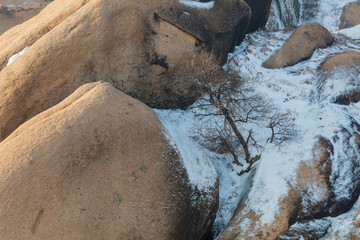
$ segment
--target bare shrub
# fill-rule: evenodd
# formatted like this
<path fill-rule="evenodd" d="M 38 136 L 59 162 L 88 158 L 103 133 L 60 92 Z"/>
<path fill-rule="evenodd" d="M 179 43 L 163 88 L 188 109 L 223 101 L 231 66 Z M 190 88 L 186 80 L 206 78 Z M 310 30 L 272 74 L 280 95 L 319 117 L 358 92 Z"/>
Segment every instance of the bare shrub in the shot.
<path fill-rule="evenodd" d="M 191 107 L 197 117 L 203 119 L 194 126 L 193 134 L 200 137 L 200 143 L 209 149 L 231 154 L 234 160 L 233 163 L 246 167 L 239 174 L 249 172 L 255 162 L 261 158 L 260 154 L 254 154 L 263 148 L 256 138 L 254 131 L 254 127 L 266 128 L 270 129 L 267 142 L 279 146 L 288 141 L 295 139 L 298 133 L 295 124 L 295 119 L 290 112 L 282 113 L 268 100 L 255 90 L 249 80 L 240 77 L 236 72 L 229 70 L 224 70 L 212 54 L 203 52 L 197 54 L 190 59 L 178 69 L 177 83 L 179 86 L 183 85 L 185 90 L 192 83 L 192 90 L 198 94 L 199 100 Z"/>

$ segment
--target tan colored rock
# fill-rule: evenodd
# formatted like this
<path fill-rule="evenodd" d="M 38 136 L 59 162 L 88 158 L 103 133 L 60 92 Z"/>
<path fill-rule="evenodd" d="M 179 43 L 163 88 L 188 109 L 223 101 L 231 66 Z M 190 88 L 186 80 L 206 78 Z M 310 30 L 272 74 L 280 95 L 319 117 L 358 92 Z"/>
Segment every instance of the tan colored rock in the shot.
<path fill-rule="evenodd" d="M 346 51 L 346 52 L 334 54 L 325 59 L 321 64 L 318 70 L 320 71 L 324 71 L 329 72 L 339 67 L 344 67 L 348 69 L 360 66 L 360 52 L 352 51 Z"/>
<path fill-rule="evenodd" d="M 161 125 L 152 110 L 138 101 L 117 90 L 107 83 L 94 83 L 84 85 L 59 104 L 36 116 L 19 127 L 16 131 L 0 144 L 0 239 L 32 239 L 36 240 L 49 239 L 161 239 L 165 240 L 174 239 L 200 239 L 209 230 L 217 209 L 217 189 L 203 194 L 201 198 L 196 198 L 194 203 L 194 196 L 200 196 L 200 192 L 194 191 L 190 185 L 180 157 L 164 136 Z"/>
<path fill-rule="evenodd" d="M 340 17 L 340 24 L 339 28 L 341 29 L 350 28 L 360 24 L 360 1 L 358 0 L 359 1 L 348 3 L 348 4 L 344 6 L 342 13 Z"/>
<path fill-rule="evenodd" d="M 152 41 L 146 46 L 145 26 L 140 10 L 134 7 L 134 3 L 127 1 L 117 1 L 105 2 L 101 0 L 95 0 L 88 3 L 80 1 L 55 1 L 50 4 L 36 17 L 25 23 L 10 30 L 0 37 L 0 42 L 14 31 L 19 38 L 24 35 L 19 31 L 34 21 L 33 26 L 41 26 L 43 21 L 50 21 L 57 25 L 51 32 L 37 31 L 36 27 L 31 28 L 33 34 L 38 38 L 35 43 L 30 46 L 26 52 L 13 63 L 3 69 L 0 73 L 0 91 L 3 97 L 0 101 L 1 108 L 0 113 L 0 141 L 26 120 L 61 101 L 84 83 L 99 80 L 105 80 L 111 82 L 115 86 L 123 89 L 128 92 L 137 90 L 140 96 L 145 95 L 152 83 L 144 81 L 144 76 L 151 66 L 146 64 L 148 56 L 149 61 L 155 61 L 157 56 L 152 56 L 147 53 L 153 43 Z M 66 21 L 59 21 L 71 15 Z M 45 25 L 49 31 L 51 26 Z M 22 48 L 28 44 L 21 44 Z M 128 84 L 124 86 L 125 79 Z M 59 10 L 55 11 L 58 6 Z"/>
<path fill-rule="evenodd" d="M 334 39 L 330 32 L 325 28 L 321 25 L 317 23 L 311 23 L 297 28 L 284 45 L 276 53 L 263 63 L 264 67 L 272 69 L 276 68 L 280 68 L 294 65 L 302 61 L 309 59 L 313 53 L 316 48 L 324 48 L 331 44 Z"/>
<path fill-rule="evenodd" d="M 51 0 L 33 0 L 29 1 L 25 0 L 0 0 L 0 4 L 5 5 L 21 5 L 25 3 L 40 3 L 51 2 Z"/>
<path fill-rule="evenodd" d="M 351 81 L 355 81 L 351 79 L 355 71 L 355 75 L 360 74 L 360 52 L 350 51 L 346 51 L 346 52 L 334 54 L 327 58 L 322 62 L 317 70 L 317 75 L 322 77 L 322 81 L 325 81 L 334 74 L 335 71 L 342 71 L 344 77 L 340 81 L 348 80 L 350 85 Z M 351 103 L 355 103 L 360 101 L 360 91 L 355 89 L 355 90 L 349 92 L 344 94 L 342 94 L 336 97 L 335 102 L 342 105 L 348 105 Z"/>
<path fill-rule="evenodd" d="M 117 88 L 151 106 L 162 108 L 185 107 L 194 101 L 192 97 L 174 95 L 172 75 L 177 65 L 202 48 L 203 43 L 200 39 L 179 27 L 160 17 L 160 11 L 168 11 L 180 5 L 177 0 L 170 1 L 164 0 L 155 1 L 150 4 L 142 0 L 108 0 L 57 0 L 48 5 L 41 13 L 31 20 L 9 30 L 0 37 L 0 60 L 0 92 L 2 96 L 0 103 L 0 141 L 6 137 L 23 122 L 59 102 L 83 84 L 96 81 L 107 81 L 111 83 Z M 230 37 L 221 31 L 239 27 L 235 22 L 231 25 L 232 19 L 227 18 L 222 22 L 225 26 L 214 20 L 215 15 L 211 15 L 211 21 L 215 22 L 211 28 L 213 36 L 219 30 L 231 45 L 226 48 L 220 48 L 228 51 L 230 47 L 235 44 L 237 36 Z M 234 5 L 234 0 L 230 0 L 220 4 L 216 4 L 213 11 L 221 11 L 228 16 L 224 8 Z M 7 67 L 6 64 L 12 55 L 22 50 L 25 46 L 29 47 L 24 54 Z M 213 40 L 209 46 L 218 46 L 217 40 Z M 247 4 L 243 3 L 245 13 L 249 13 Z M 186 7 L 190 13 L 199 11 Z M 209 13 L 203 10 L 200 15 L 204 16 Z M 206 28 L 203 21 L 198 27 Z M 242 14 L 238 19 L 248 18 Z M 243 8 L 231 10 L 235 13 Z M 185 20 L 178 23 L 184 25 Z"/>

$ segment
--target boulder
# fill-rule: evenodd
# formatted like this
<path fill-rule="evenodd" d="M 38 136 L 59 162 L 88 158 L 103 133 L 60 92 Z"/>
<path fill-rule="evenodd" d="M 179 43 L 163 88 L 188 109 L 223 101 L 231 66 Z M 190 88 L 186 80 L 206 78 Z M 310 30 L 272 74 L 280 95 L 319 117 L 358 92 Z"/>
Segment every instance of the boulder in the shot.
<path fill-rule="evenodd" d="M 124 0 L 56 0 L 48 5 L 41 13 L 31 20 L 9 30 L 0 37 L 0 70 L 0 92 L 2 96 L 0 103 L 0 142 L 23 122 L 59 102 L 83 84 L 101 80 L 110 82 L 117 88 L 151 106 L 159 108 L 185 108 L 195 100 L 193 95 L 180 96 L 174 93 L 173 75 L 179 65 L 205 45 L 224 57 L 240 40 L 245 33 L 249 18 L 250 10 L 245 2 L 234 0 L 218 1 L 211 10 L 199 10 L 191 8 L 174 1 L 160 0 L 151 3 L 141 0 L 128 1 Z M 7 66 L 9 58 L 19 51 L 28 46 L 24 54 Z M 191 32 L 187 27 L 194 25 Z M 203 38 L 202 32 L 209 34 Z M 177 12 L 183 17 L 177 17 Z"/>
<path fill-rule="evenodd" d="M 355 68 L 360 66 L 360 52 L 352 51 L 345 51 L 347 52 L 338 53 L 330 56 L 325 59 L 320 65 L 318 69 L 318 71 L 330 72 L 336 68 L 343 67 L 350 71 L 351 68 Z"/>
<path fill-rule="evenodd" d="M 309 231 L 304 231 L 306 225 L 301 229 L 295 228 L 288 230 L 290 226 L 298 222 L 301 223 L 314 219 L 319 219 L 329 216 L 337 216 L 351 209 L 357 198 L 359 191 L 359 176 L 354 176 L 354 181 L 353 198 L 339 201 L 335 199 L 335 195 L 333 191 L 333 186 L 331 181 L 332 169 L 332 161 L 334 154 L 333 146 L 330 140 L 323 137 L 319 137 L 313 148 L 313 157 L 311 161 L 301 162 L 296 172 L 296 176 L 294 180 L 289 182 L 289 190 L 287 196 L 280 200 L 277 214 L 271 223 L 265 224 L 261 222 L 261 215 L 257 214 L 246 202 L 240 204 L 227 228 L 220 237 L 219 240 L 224 240 L 231 239 L 235 240 L 246 239 L 254 239 L 254 235 L 258 239 L 270 240 L 273 239 L 290 239 L 286 237 L 294 237 L 294 239 L 318 239 L 318 236 L 314 238 L 307 238 L 310 236 L 315 236 L 315 232 Z M 343 131 L 344 140 L 344 144 L 349 143 L 354 136 L 345 130 Z M 349 161 L 352 161 L 353 156 L 349 156 Z M 321 233 L 326 235 L 326 229 Z M 355 171 L 354 175 L 358 175 Z"/>
<path fill-rule="evenodd" d="M 360 24 L 360 0 L 357 0 L 359 1 L 349 3 L 344 6 L 342 13 L 340 17 L 340 23 L 339 28 L 341 29 L 350 28 Z"/>
<path fill-rule="evenodd" d="M 321 79 L 322 85 L 330 77 L 336 72 L 341 71 L 343 75 L 341 81 L 349 80 L 349 85 L 351 85 L 353 81 L 351 76 L 360 74 L 360 52 L 350 51 L 345 52 L 339 53 L 332 55 L 328 57 L 322 62 L 317 70 L 317 74 Z M 355 103 L 360 101 L 360 91 L 357 87 L 355 89 L 348 91 L 344 94 L 344 93 L 337 96 L 334 102 L 338 104 L 344 105 L 348 105 L 351 103 Z"/>
<path fill-rule="evenodd" d="M 77 1 L 64 0 L 64 1 L 53 2 L 47 6 L 44 10 L 34 17 L 27 21 L 10 29 L 1 35 L 0 36 L 0 71 L 6 66 L 11 56 L 19 52 L 27 46 L 31 46 L 39 39 L 67 18 L 73 14 L 82 6 L 87 3 L 87 0 L 81 1 L 77 0 Z"/>
<path fill-rule="evenodd" d="M 161 125 L 155 114 L 149 107 L 117 90 L 108 83 L 91 83 L 81 87 L 59 104 L 36 116 L 22 125 L 0 144 L 0 239 L 129 239 L 183 239 L 200 239 L 208 233 L 217 210 L 218 200 L 218 189 L 216 185 L 207 192 L 197 190 L 190 184 L 180 156 L 165 136 Z"/>
<path fill-rule="evenodd" d="M 317 23 L 311 23 L 297 28 L 293 34 L 289 38 L 285 44 L 276 53 L 263 63 L 264 67 L 272 69 L 276 68 L 280 68 L 294 65 L 302 61 L 309 59 L 312 55 L 315 49 L 320 48 L 324 48 L 331 44 L 334 39 L 330 32 L 325 28 L 321 25 Z"/>
<path fill-rule="evenodd" d="M 233 51 L 234 47 L 242 41 L 248 29 L 249 23 L 252 17 L 251 12 L 252 10 L 246 2 L 242 0 L 219 0 L 214 2 L 214 6 L 208 10 L 200 10 L 181 5 L 175 8 L 171 8 L 163 9 L 158 12 L 159 17 L 173 24 L 206 44 L 209 51 L 213 51 L 217 56 L 221 58 L 222 62 L 226 61 L 228 52 Z"/>

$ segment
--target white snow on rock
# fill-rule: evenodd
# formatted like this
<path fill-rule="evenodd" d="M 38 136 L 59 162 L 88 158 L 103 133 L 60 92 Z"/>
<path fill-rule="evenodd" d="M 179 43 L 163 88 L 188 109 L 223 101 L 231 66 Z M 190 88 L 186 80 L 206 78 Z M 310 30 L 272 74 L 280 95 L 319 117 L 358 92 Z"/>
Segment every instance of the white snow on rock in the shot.
<path fill-rule="evenodd" d="M 350 38 L 355 39 L 359 39 L 360 41 L 360 25 L 356 25 L 358 26 L 355 26 L 351 28 L 343 29 L 337 32 L 338 34 L 342 34 Z"/>
<path fill-rule="evenodd" d="M 190 7 L 200 9 L 204 9 L 209 10 L 214 7 L 214 1 L 206 2 L 201 2 L 190 0 L 182 0 L 178 1 L 182 4 L 183 4 Z"/>
<path fill-rule="evenodd" d="M 192 113 L 179 110 L 174 111 L 170 110 L 162 110 L 154 109 L 163 125 L 166 129 L 168 138 L 174 147 L 179 153 L 183 161 L 183 163 L 188 175 L 190 183 L 195 187 L 201 191 L 207 191 L 215 185 L 218 177 L 216 170 L 212 162 L 197 143 L 191 139 L 191 135 L 189 131 L 192 126 L 192 122 L 188 116 Z"/>
<path fill-rule="evenodd" d="M 241 76 L 252 79 L 257 90 L 267 96 L 284 111 L 289 110 L 295 113 L 297 124 L 301 131 L 301 138 L 297 141 L 279 151 L 271 146 L 266 146 L 261 158 L 254 182 L 246 203 L 250 208 L 260 215 L 262 224 L 271 224 L 279 210 L 278 204 L 282 198 L 286 196 L 289 189 L 288 182 L 293 180 L 298 164 L 302 161 L 312 161 L 312 149 L 319 135 L 331 140 L 335 151 L 333 163 L 333 172 L 341 176 L 336 180 L 334 180 L 335 192 L 338 198 L 348 198 L 352 189 L 348 186 L 352 179 L 350 175 L 352 170 L 348 160 L 352 153 L 346 152 L 341 141 L 333 142 L 333 137 L 343 128 L 351 130 L 351 117 L 356 118 L 359 113 L 359 109 L 349 106 L 343 106 L 332 103 L 331 98 L 342 93 L 348 88 L 347 81 L 354 81 L 354 79 L 343 79 L 339 81 L 331 79 L 323 85 L 323 90 L 318 94 L 319 81 L 316 75 L 316 70 L 320 64 L 329 54 L 349 50 L 355 50 L 360 51 L 360 45 L 355 49 L 346 45 L 335 44 L 329 48 L 316 50 L 311 59 L 290 67 L 270 70 L 262 67 L 262 63 L 278 49 L 282 46 L 291 33 L 286 31 L 271 33 L 259 31 L 251 35 L 248 35 L 244 42 L 238 47 L 236 52 L 230 56 L 229 66 L 238 71 Z M 312 202 L 316 203 L 321 197 L 321 193 L 314 192 Z M 360 84 L 360 78 L 356 77 L 355 82 Z"/>
<path fill-rule="evenodd" d="M 29 47 L 25 47 L 23 50 L 18 53 L 17 53 L 10 57 L 8 61 L 7 66 L 9 65 L 24 53 L 28 48 Z"/>

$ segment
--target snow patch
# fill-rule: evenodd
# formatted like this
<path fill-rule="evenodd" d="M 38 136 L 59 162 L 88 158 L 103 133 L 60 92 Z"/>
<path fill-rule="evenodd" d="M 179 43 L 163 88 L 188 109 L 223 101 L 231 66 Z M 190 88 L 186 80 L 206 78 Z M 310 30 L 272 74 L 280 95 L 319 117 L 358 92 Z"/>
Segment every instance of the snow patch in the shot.
<path fill-rule="evenodd" d="M 197 143 L 190 138 L 189 130 L 192 125 L 192 121 L 189 121 L 191 112 L 187 112 L 179 110 L 164 110 L 154 109 L 163 125 L 166 129 L 168 137 L 174 147 L 178 150 L 189 178 L 190 183 L 200 191 L 209 191 L 216 184 L 218 176 L 215 168 L 212 162 Z"/>
<path fill-rule="evenodd" d="M 214 7 L 214 1 L 206 2 L 201 2 L 189 0 L 181 0 L 179 1 L 180 3 L 193 8 L 202 9 L 210 10 L 211 9 Z"/>
<path fill-rule="evenodd" d="M 9 65 L 24 53 L 28 48 L 29 47 L 25 47 L 23 50 L 18 53 L 17 53 L 10 57 L 8 61 L 7 66 Z"/>
<path fill-rule="evenodd" d="M 337 32 L 337 34 L 342 34 L 350 38 L 355 39 L 360 39 L 360 25 L 356 25 L 358 26 L 355 26 L 351 28 L 343 29 Z"/>

